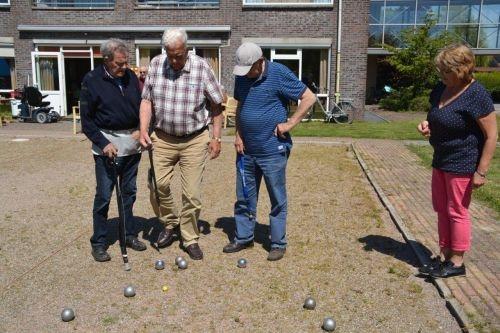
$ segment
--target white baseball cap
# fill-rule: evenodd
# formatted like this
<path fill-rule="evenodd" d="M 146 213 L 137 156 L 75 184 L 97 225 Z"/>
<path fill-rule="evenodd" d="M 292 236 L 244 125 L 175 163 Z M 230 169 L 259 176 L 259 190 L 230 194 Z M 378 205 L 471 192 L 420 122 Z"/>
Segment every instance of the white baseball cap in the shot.
<path fill-rule="evenodd" d="M 233 74 L 239 76 L 245 76 L 250 70 L 253 64 L 261 58 L 263 54 L 261 48 L 257 45 L 251 42 L 247 42 L 240 45 L 236 52 L 236 64 L 233 70 Z"/>

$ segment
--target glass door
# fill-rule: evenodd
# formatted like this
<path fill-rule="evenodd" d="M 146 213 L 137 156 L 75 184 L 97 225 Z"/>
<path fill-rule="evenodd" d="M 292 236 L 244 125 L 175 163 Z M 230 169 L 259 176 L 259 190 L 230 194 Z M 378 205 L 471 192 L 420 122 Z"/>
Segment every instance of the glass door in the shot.
<path fill-rule="evenodd" d="M 40 91 L 44 95 L 48 95 L 43 100 L 50 102 L 51 107 L 62 116 L 66 116 L 67 114 L 65 96 L 64 64 L 62 52 L 42 52 L 34 51 L 32 54 L 32 63 L 33 83 Z"/>
<path fill-rule="evenodd" d="M 302 80 L 302 49 L 271 49 L 271 62 L 279 62 L 287 67 L 297 76 L 299 80 Z M 289 105 L 289 113 L 293 113 L 297 110 L 298 103 L 292 100 Z"/>

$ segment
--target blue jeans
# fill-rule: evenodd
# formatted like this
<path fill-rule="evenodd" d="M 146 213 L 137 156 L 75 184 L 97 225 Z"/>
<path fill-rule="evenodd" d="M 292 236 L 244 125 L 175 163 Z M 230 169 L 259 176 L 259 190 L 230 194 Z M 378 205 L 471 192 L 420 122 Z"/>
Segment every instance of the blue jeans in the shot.
<path fill-rule="evenodd" d="M 93 246 L 106 246 L 108 209 L 114 188 L 116 184 L 116 178 L 115 171 L 108 157 L 104 156 L 94 155 L 96 179 L 96 192 L 94 200 L 93 215 L 93 234 L 90 240 Z M 136 191 L 137 193 L 136 181 L 139 163 L 141 158 L 141 154 L 135 154 L 129 156 L 117 157 L 117 171 L 121 178 L 121 189 L 123 200 L 123 206 L 125 213 L 125 222 L 126 237 L 136 237 L 137 233 L 132 211 L 133 205 L 136 199 Z"/>
<path fill-rule="evenodd" d="M 234 209 L 236 228 L 235 242 L 241 244 L 249 242 L 254 239 L 254 232 L 256 220 L 256 211 L 260 184 L 263 176 L 270 198 L 271 204 L 271 210 L 269 216 L 270 220 L 271 240 L 271 248 L 286 248 L 286 243 L 287 193 L 286 192 L 286 167 L 289 154 L 289 149 L 279 154 L 263 157 L 258 157 L 247 155 L 240 155 L 243 161 L 245 187 L 244 189 L 242 173 L 237 163 L 236 191 L 237 199 Z"/>

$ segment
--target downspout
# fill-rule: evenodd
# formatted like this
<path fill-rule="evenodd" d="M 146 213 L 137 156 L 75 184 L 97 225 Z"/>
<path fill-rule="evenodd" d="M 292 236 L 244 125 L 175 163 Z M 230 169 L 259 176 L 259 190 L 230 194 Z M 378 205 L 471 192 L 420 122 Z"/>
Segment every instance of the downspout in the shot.
<path fill-rule="evenodd" d="M 342 27 L 342 0 L 338 0 L 338 24 L 337 39 L 336 62 L 336 71 L 335 96 L 335 102 L 339 104 L 340 96 L 340 84 L 341 62 L 341 49 Z"/>

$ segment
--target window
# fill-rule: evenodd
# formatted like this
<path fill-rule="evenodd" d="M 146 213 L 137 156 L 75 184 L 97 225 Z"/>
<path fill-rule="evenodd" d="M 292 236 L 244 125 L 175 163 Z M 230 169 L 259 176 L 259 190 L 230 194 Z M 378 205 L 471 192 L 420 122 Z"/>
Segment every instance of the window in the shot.
<path fill-rule="evenodd" d="M 437 24 L 446 24 L 447 18 L 448 4 L 448 0 L 419 0 L 417 3 L 417 23 L 424 23 L 427 15 L 430 15 L 433 19 L 437 20 Z"/>
<path fill-rule="evenodd" d="M 316 6 L 320 5 L 333 6 L 333 0 L 243 0 L 243 5 L 246 6 Z"/>
<path fill-rule="evenodd" d="M 104 8 L 113 8 L 115 4 L 115 0 L 33 0 L 33 6 L 40 8 L 90 8 L 88 9 L 97 8 L 95 9 Z"/>
<path fill-rule="evenodd" d="M 205 59 L 211 67 L 214 73 L 216 78 L 219 79 L 219 49 L 217 48 L 206 48 L 196 47 L 195 50 L 195 54 Z"/>
<path fill-rule="evenodd" d="M 150 61 L 156 56 L 162 53 L 162 50 L 160 46 L 154 47 L 139 47 L 139 57 L 138 66 L 149 66 Z"/>
<path fill-rule="evenodd" d="M 385 17 L 384 24 L 415 24 L 415 0 L 412 1 L 386 1 L 385 12 Z"/>
<path fill-rule="evenodd" d="M 500 17 L 500 0 L 371 0 L 370 5 L 368 44 L 370 48 L 380 48 L 383 43 L 398 47 L 404 47 L 401 43 L 400 33 L 405 29 L 416 27 L 424 24 L 426 17 L 430 16 L 436 20 L 437 24 L 430 30 L 433 37 L 446 30 L 458 37 L 459 41 L 467 43 L 471 48 L 494 48 L 499 49 Z"/>
<path fill-rule="evenodd" d="M 481 18 L 480 22 L 483 24 L 495 24 L 499 25 L 500 23 L 500 0 L 483 0 L 483 6 L 481 12 Z"/>
<path fill-rule="evenodd" d="M 450 2 L 448 22 L 450 24 L 460 23 L 464 24 L 473 23 L 479 23 L 479 15 L 481 4 L 481 0 L 457 0 Z"/>
<path fill-rule="evenodd" d="M 480 31 L 479 39 L 479 43 L 478 47 L 481 48 L 500 48 L 500 26 L 496 25 L 498 26 L 481 26 Z"/>
<path fill-rule="evenodd" d="M 219 0 L 138 0 L 137 5 L 142 8 L 146 8 L 151 7 L 151 8 L 170 7 L 219 7 Z"/>
<path fill-rule="evenodd" d="M 14 58 L 6 58 L 0 57 L 0 91 L 5 91 L 5 90 L 9 91 L 16 87 L 15 65 Z"/>
<path fill-rule="evenodd" d="M 10 0 L 0 0 L 0 6 L 9 6 L 10 4 Z"/>

